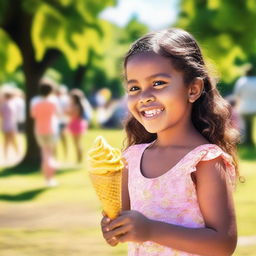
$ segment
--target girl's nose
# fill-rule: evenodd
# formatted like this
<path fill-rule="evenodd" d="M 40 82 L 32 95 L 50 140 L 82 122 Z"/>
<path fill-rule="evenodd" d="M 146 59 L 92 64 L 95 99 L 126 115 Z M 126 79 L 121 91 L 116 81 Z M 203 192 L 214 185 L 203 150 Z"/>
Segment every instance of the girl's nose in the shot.
<path fill-rule="evenodd" d="M 147 104 L 151 102 L 154 102 L 155 101 L 155 97 L 152 95 L 146 94 L 148 95 L 141 95 L 140 102 L 139 100 L 140 104 Z"/>

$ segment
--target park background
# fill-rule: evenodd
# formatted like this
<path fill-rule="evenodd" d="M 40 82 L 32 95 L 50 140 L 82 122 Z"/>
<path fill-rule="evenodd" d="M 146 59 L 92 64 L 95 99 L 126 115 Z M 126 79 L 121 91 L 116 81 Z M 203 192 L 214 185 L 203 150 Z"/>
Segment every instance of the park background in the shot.
<path fill-rule="evenodd" d="M 108 247 L 101 236 L 99 227 L 100 213 L 100 206 L 88 179 L 85 166 L 73 167 L 63 165 L 57 174 L 61 186 L 53 189 L 46 189 L 42 184 L 42 179 L 39 168 L 39 152 L 33 134 L 33 126 L 28 114 L 28 104 L 33 96 L 37 94 L 38 84 L 41 78 L 47 76 L 59 83 L 68 85 L 69 89 L 78 88 L 82 89 L 88 97 L 101 88 L 110 88 L 113 98 L 120 98 L 124 93 L 122 82 L 122 57 L 135 39 L 149 31 L 173 26 L 184 28 L 193 34 L 202 47 L 209 66 L 214 74 L 219 77 L 219 88 L 223 96 L 231 94 L 236 80 L 245 73 L 249 65 L 256 66 L 256 2 L 252 0 L 241 1 L 237 0 L 207 0 L 201 1 L 191 0 L 159 1 L 71 0 L 18 0 L 14 1 L 0 0 L 0 86 L 10 82 L 25 91 L 27 106 L 27 122 L 25 134 L 19 138 L 25 153 L 24 159 L 16 166 L 0 168 L 0 255 L 6 256 L 41 255 L 118 255 L 126 255 L 126 245 L 121 245 L 116 248 Z M 256 255 L 256 199 L 254 194 L 256 181 L 256 149 L 252 147 L 239 146 L 240 171 L 247 182 L 239 183 L 235 195 L 239 233 L 239 244 L 235 256 L 245 255 L 252 256 Z M 106 137 L 111 144 L 121 148 L 124 135 L 121 129 L 101 129 L 94 123 L 83 139 L 85 154 L 95 137 L 100 134 Z M 58 146 L 58 160 L 64 162 L 61 146 Z M 131 15 L 125 16 L 128 11 Z M 254 130 L 254 140 L 256 135 Z"/>

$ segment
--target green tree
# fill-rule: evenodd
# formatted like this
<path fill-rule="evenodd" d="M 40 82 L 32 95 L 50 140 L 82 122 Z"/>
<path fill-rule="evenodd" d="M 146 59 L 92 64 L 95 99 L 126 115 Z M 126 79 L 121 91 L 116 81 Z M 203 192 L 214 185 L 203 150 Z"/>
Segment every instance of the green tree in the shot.
<path fill-rule="evenodd" d="M 246 65 L 251 57 L 256 54 L 256 26 L 254 26 L 256 15 L 256 2 L 253 0 L 246 0 L 242 1 L 238 0 L 227 0 L 223 1 L 219 0 L 180 0 L 180 11 L 177 23 L 177 26 L 181 27 L 191 32 L 198 40 L 203 48 L 204 52 L 208 58 L 214 60 L 223 81 L 231 85 L 226 89 L 231 89 L 232 83 L 236 78 L 244 73 Z"/>
<path fill-rule="evenodd" d="M 101 44 L 102 28 L 100 22 L 97 18 L 98 14 L 107 6 L 115 4 L 116 0 L 101 0 L 103 1 L 87 0 L 19 0 L 12 1 L 4 0 L 0 0 L 0 39 L 5 38 L 5 43 L 4 47 L 8 49 L 3 66 L 10 69 L 5 70 L 11 72 L 22 62 L 25 81 L 27 109 L 27 125 L 26 129 L 28 148 L 23 163 L 38 164 L 39 154 L 33 133 L 33 126 L 31 118 L 29 116 L 29 103 L 31 99 L 37 92 L 37 85 L 48 67 L 52 65 L 53 61 L 62 54 L 65 56 L 70 67 L 74 69 L 80 65 L 85 65 L 88 60 L 89 52 L 92 48 L 95 52 L 101 52 Z M 20 55 L 16 52 L 18 48 Z M 16 57 L 13 54 L 15 51 Z M 3 53 L 0 48 L 1 54 Z"/>

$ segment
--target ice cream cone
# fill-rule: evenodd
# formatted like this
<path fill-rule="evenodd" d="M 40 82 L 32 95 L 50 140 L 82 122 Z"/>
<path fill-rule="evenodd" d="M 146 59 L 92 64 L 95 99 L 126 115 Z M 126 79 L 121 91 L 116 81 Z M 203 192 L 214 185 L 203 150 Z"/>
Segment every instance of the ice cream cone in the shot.
<path fill-rule="evenodd" d="M 94 144 L 92 148 L 88 153 L 88 169 L 91 180 L 95 190 L 101 202 L 104 211 L 109 218 L 113 219 L 117 217 L 121 210 L 121 192 L 122 174 L 122 170 L 124 166 L 120 150 L 113 148 L 107 143 L 103 137 L 97 137 Z"/>
<path fill-rule="evenodd" d="M 121 188 L 122 172 L 121 171 L 117 172 L 116 172 L 105 175 L 99 175 L 90 173 L 90 177 L 95 190 L 101 202 L 103 210 L 110 219 L 113 219 L 117 217 L 121 210 Z"/>

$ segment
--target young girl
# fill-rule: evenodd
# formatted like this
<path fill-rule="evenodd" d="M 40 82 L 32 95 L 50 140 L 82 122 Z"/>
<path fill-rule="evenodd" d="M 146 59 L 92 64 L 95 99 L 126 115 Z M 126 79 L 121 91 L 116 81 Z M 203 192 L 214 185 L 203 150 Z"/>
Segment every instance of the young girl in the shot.
<path fill-rule="evenodd" d="M 72 135 L 75 147 L 78 162 L 82 162 L 83 151 L 81 142 L 81 138 L 82 134 L 86 131 L 88 125 L 86 120 L 85 119 L 85 110 L 83 105 L 83 101 L 84 95 L 82 91 L 78 89 L 75 89 L 70 92 L 70 97 L 71 101 L 70 102 L 70 106 L 67 112 L 68 116 L 69 114 L 70 120 L 68 126 L 69 129 Z"/>
<path fill-rule="evenodd" d="M 104 216 L 101 223 L 104 237 L 109 244 L 114 246 L 120 242 L 130 242 L 128 248 L 130 256 L 140 255 L 153 255 L 170 256 L 205 255 L 214 256 L 231 255 L 235 249 L 237 237 L 235 216 L 231 191 L 234 185 L 237 172 L 237 164 L 235 154 L 235 145 L 237 141 L 237 135 L 230 125 L 228 106 L 218 92 L 214 83 L 209 76 L 200 50 L 194 38 L 188 33 L 180 29 L 170 29 L 158 32 L 150 33 L 134 43 L 125 58 L 124 64 L 126 85 L 128 96 L 128 107 L 131 115 L 126 124 L 126 129 L 129 146 L 123 154 L 128 164 L 123 176 L 123 194 L 122 198 L 123 210 L 118 218 L 111 220 Z"/>

